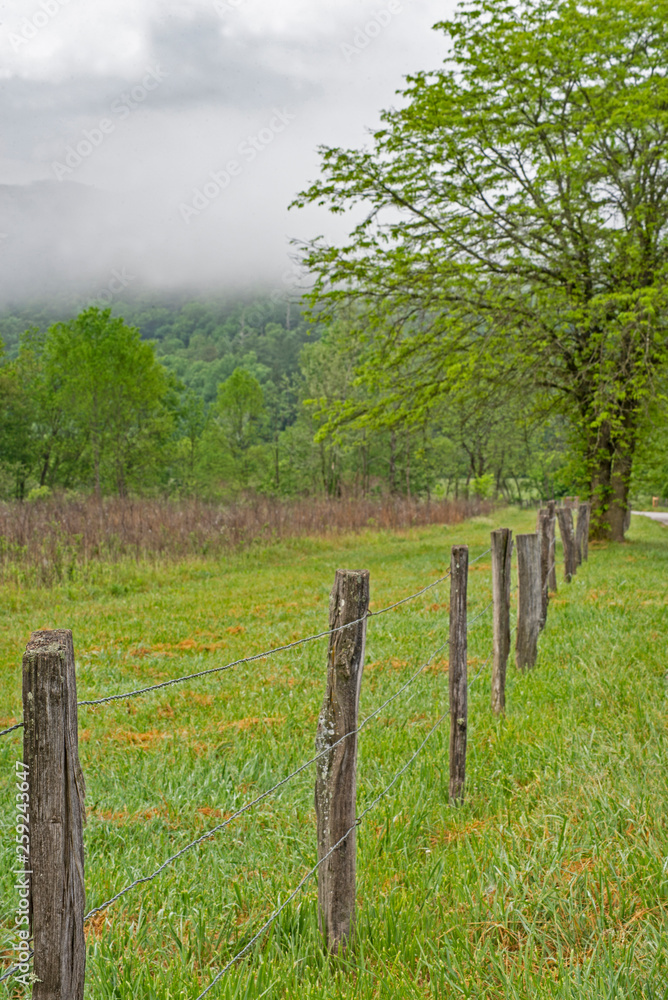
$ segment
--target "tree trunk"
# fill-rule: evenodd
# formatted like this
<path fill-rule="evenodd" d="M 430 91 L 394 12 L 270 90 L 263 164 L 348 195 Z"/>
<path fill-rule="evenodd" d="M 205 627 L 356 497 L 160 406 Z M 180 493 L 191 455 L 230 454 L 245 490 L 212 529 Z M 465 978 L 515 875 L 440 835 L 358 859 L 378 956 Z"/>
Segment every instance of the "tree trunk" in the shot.
<path fill-rule="evenodd" d="M 612 452 L 610 440 L 610 425 L 606 422 L 597 429 L 596 437 L 591 443 L 588 449 L 591 472 L 591 523 L 590 536 L 595 539 L 604 540 L 610 538 L 610 526 L 608 516 L 610 501 L 610 488 L 612 472 Z"/>
<path fill-rule="evenodd" d="M 99 501 L 101 497 L 100 470 L 100 463 L 99 444 L 96 440 L 94 447 L 94 465 L 95 487 L 95 496 Z"/>
<path fill-rule="evenodd" d="M 321 477 L 324 492 L 327 497 L 329 495 L 327 471 L 325 446 L 323 442 L 320 442 Z"/>
<path fill-rule="evenodd" d="M 409 500 L 411 496 L 410 477 L 410 432 L 407 428 L 406 435 L 406 487 L 407 497 Z"/>
<path fill-rule="evenodd" d="M 277 491 L 280 487 L 279 455 L 279 439 L 278 430 L 276 430 L 275 433 L 274 449 L 275 453 L 275 482 Z"/>
<path fill-rule="evenodd" d="M 614 434 L 609 421 L 602 424 L 590 448 L 592 474 L 591 481 L 591 526 L 590 537 L 622 542 L 624 538 L 631 474 L 636 441 L 635 428 L 635 406 L 629 406 L 629 412 L 622 415 L 620 432 Z"/>
<path fill-rule="evenodd" d="M 392 428 L 390 440 L 390 452 L 389 475 L 389 484 L 390 494 L 393 495 L 396 493 L 396 431 Z"/>
<path fill-rule="evenodd" d="M 50 448 L 43 453 L 43 461 L 41 470 L 40 475 L 39 485 L 43 487 L 46 483 L 46 480 L 49 469 L 50 461 Z"/>
<path fill-rule="evenodd" d="M 627 441 L 619 443 L 616 449 L 611 479 L 611 488 L 612 500 L 609 512 L 610 536 L 613 541 L 623 542 L 626 528 L 626 516 L 629 505 L 629 493 L 633 459 L 634 441 Z"/>

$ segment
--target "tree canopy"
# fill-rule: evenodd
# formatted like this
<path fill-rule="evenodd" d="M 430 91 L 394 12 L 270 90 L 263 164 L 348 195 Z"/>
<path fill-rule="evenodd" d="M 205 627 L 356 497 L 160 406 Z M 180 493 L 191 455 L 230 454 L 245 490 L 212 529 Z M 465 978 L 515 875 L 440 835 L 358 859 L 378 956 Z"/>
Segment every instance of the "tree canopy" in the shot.
<path fill-rule="evenodd" d="M 120 302 L 113 308 L 127 318 L 105 331 L 81 333 L 82 318 L 68 317 L 62 305 L 22 307 L 20 314 L 0 315 L 0 334 L 7 344 L 7 355 L 0 354 L 0 501 L 13 497 L 39 501 L 53 492 L 74 497 L 96 489 L 94 445 L 99 442 L 99 476 L 101 493 L 155 494 L 223 499 L 261 492 L 279 496 L 330 495 L 491 496 L 513 501 L 581 493 L 585 469 L 562 418 L 548 410 L 536 417 L 533 393 L 503 386 L 490 398 L 487 380 L 467 380 L 462 387 L 419 411 L 390 399 L 384 426 L 373 420 L 335 423 L 331 416 L 350 405 L 367 414 L 374 403 L 369 387 L 357 376 L 374 344 L 350 335 L 350 324 L 344 320 L 320 327 L 307 339 L 303 315 L 265 298 L 190 302 L 161 296 L 151 300 Z M 668 496 L 665 439 L 666 418 L 657 396 L 649 414 L 656 430 L 643 433 L 634 465 L 634 505 L 654 495 Z M 110 403 L 123 398 L 123 384 L 129 391 L 118 413 L 106 410 L 106 396 L 97 420 L 91 418 L 89 392 L 111 391 Z M 158 398 L 140 394 L 129 408 L 135 375 L 141 384 L 143 365 L 148 366 L 149 382 L 160 389 Z M 136 368 L 122 361 L 127 338 L 140 346 L 141 363 Z M 127 436 L 116 433 L 124 420 Z M 85 379 L 80 397 L 76 385 Z"/>
<path fill-rule="evenodd" d="M 152 346 L 142 341 L 137 329 L 93 306 L 71 321 L 55 323 L 44 336 L 33 328 L 24 337 L 16 363 L 1 370 L 5 389 L 1 394 L 8 447 L 5 460 L 14 466 L 19 496 L 23 494 L 25 481 L 32 475 L 42 487 L 77 468 L 79 482 L 88 474 L 96 494 L 111 488 L 122 495 L 128 491 L 130 481 L 140 475 L 148 479 L 160 441 L 170 434 L 173 417 L 169 403 L 170 379 L 164 368 L 156 362 Z M 10 432 L 18 423 L 22 426 L 21 434 Z"/>
<path fill-rule="evenodd" d="M 356 399 L 338 408 L 337 420 L 421 415 L 466 384 L 487 385 L 491 397 L 502 388 L 539 394 L 541 404 L 558 408 L 575 429 L 595 508 L 597 531 L 621 539 L 634 453 L 645 408 L 666 365 L 666 331 L 668 243 L 668 2 L 658 0 L 472 0 L 436 28 L 444 33 L 450 54 L 444 68 L 409 76 L 401 108 L 386 111 L 368 149 L 322 148 L 322 178 L 299 196 L 296 205 L 317 202 L 338 214 L 361 205 L 365 212 L 343 247 L 316 241 L 304 248 L 305 261 L 317 279 L 313 300 L 329 314 L 347 314 L 352 334 L 367 344 L 358 370 L 371 396 L 362 408 Z"/>

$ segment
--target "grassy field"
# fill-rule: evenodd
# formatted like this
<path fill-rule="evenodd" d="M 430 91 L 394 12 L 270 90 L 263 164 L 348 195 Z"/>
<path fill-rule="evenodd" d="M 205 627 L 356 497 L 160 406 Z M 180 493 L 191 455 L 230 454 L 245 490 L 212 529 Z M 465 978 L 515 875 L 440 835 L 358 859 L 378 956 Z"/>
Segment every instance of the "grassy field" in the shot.
<path fill-rule="evenodd" d="M 469 639 L 469 674 L 483 668 L 471 689 L 467 798 L 460 808 L 447 805 L 448 721 L 358 830 L 358 915 L 353 948 L 343 962 L 324 957 L 317 929 L 314 880 L 285 910 L 267 935 L 207 995 L 213 998 L 356 997 L 579 998 L 668 998 L 668 756 L 667 725 L 668 529 L 635 517 L 627 545 L 592 545 L 589 561 L 552 602 L 536 669 L 526 676 L 509 669 L 507 718 L 496 721 L 489 710 L 491 615 L 474 622 Z M 32 628 L 72 627 L 77 655 L 79 699 L 94 698 L 200 670 L 327 628 L 327 599 L 336 567 L 371 570 L 372 609 L 412 593 L 448 570 L 450 544 L 468 542 L 472 559 L 485 550 L 494 525 L 532 531 L 534 514 L 504 511 L 460 525 L 320 540 L 302 539 L 217 560 L 189 560 L 176 564 L 90 564 L 80 578 L 50 590 L 0 589 L 0 723 L 20 718 L 20 657 Z M 87 905 L 93 907 L 185 845 L 311 756 L 326 674 L 326 639 L 148 696 L 80 711 L 80 751 L 87 782 Z M 315 863 L 313 767 L 219 834 L 179 860 L 154 881 L 131 892 L 88 926 L 87 999 L 194 999 Z M 358 802 L 363 809 L 406 762 L 447 707 L 447 650 L 360 735 Z M 445 584 L 369 624 L 361 713 L 365 716 L 400 686 L 446 639 L 449 587 Z M 13 766 L 22 742 L 13 735 L 0 740 L 2 948 L 12 948 Z M 491 599 L 490 560 L 487 555 L 470 569 L 470 619 Z"/>

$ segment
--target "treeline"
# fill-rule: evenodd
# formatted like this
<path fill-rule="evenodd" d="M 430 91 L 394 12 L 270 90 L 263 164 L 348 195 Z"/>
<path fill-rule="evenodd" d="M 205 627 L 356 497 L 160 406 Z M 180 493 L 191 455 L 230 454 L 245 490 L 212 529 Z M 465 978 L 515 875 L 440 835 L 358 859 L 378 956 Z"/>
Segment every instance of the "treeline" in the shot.
<path fill-rule="evenodd" d="M 282 497 L 311 496 L 502 497 L 510 501 L 575 492 L 581 472 L 569 459 L 568 427 L 548 412 L 538 414 L 532 401 L 483 386 L 438 406 L 405 415 L 398 409 L 380 421 L 343 423 L 331 416 L 366 399 L 356 377 L 360 350 L 340 326 L 308 325 L 296 304 L 263 296 L 252 300 L 228 302 L 127 302 L 110 311 L 90 306 L 73 319 L 25 310 L 0 318 L 0 334 L 6 349 L 0 361 L 0 494 L 7 499 L 45 496 L 56 490 L 105 495 L 167 495 L 225 499 L 252 492 Z M 661 479 L 661 461 L 652 474 Z"/>

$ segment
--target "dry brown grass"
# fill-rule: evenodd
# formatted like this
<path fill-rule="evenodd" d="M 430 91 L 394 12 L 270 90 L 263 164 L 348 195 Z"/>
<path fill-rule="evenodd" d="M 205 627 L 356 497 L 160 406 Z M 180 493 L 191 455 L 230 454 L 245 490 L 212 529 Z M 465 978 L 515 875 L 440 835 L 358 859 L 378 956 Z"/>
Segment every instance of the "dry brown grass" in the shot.
<path fill-rule="evenodd" d="M 396 530 L 432 524 L 456 524 L 472 516 L 490 512 L 490 502 L 458 500 L 424 501 L 395 497 L 347 499 L 303 499 L 289 501 L 259 497 L 224 505 L 194 500 L 176 501 L 157 499 L 108 498 L 54 499 L 25 503 L 0 503 L 0 580 L 28 574 L 36 583 L 49 584 L 71 577 L 77 568 L 93 560 L 116 561 L 123 558 L 208 556 L 257 544 L 265 544 L 299 536 L 322 536 L 366 530 Z"/>

